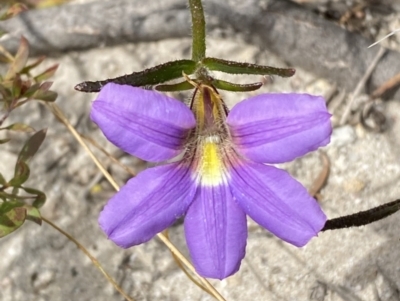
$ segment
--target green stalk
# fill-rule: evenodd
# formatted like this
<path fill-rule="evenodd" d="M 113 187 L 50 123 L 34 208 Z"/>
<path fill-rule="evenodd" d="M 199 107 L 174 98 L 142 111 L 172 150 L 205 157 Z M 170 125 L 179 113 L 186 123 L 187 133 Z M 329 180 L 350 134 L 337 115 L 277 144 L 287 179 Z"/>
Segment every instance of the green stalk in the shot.
<path fill-rule="evenodd" d="M 203 8 L 201 0 L 189 0 L 189 5 L 192 17 L 192 61 L 198 62 L 205 58 L 206 51 L 205 36 L 205 21 Z"/>

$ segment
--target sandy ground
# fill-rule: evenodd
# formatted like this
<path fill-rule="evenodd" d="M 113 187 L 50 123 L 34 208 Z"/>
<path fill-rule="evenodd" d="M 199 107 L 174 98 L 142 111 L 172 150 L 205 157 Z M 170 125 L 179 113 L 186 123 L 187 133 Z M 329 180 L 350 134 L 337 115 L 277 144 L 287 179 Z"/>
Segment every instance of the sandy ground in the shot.
<path fill-rule="evenodd" d="M 306 247 L 299 249 L 277 239 L 251 221 L 246 257 L 238 274 L 222 281 L 211 281 L 227 300 L 365 300 L 400 301 L 400 214 L 396 214 L 384 220 L 361 228 L 326 232 L 313 239 Z M 128 293 L 137 300 L 213 300 L 198 288 L 179 270 L 166 247 L 156 239 L 128 250 L 122 250 L 107 240 L 96 223 L 99 212 L 113 192 L 112 187 L 106 183 L 88 156 L 64 127 L 40 104 L 30 103 L 19 111 L 28 123 L 39 129 L 49 127 L 47 138 L 38 155 L 33 159 L 30 183 L 46 192 L 48 200 L 42 211 L 43 215 L 73 235 L 92 252 Z M 0 301 L 123 300 L 76 246 L 46 224 L 41 227 L 28 223 L 23 228 L 0 241 Z M 335 127 L 331 144 L 324 148 L 331 162 L 331 170 L 327 184 L 321 192 L 320 203 L 327 215 L 333 217 L 364 210 L 399 198 L 400 160 L 400 100 L 391 99 L 380 105 L 388 121 L 387 129 L 382 133 L 369 132 L 358 124 Z M 94 94 L 82 94 L 73 90 L 73 86 L 81 81 L 109 78 L 145 68 L 166 61 L 190 56 L 190 39 L 124 45 L 111 48 L 101 48 L 78 53 L 70 53 L 46 61 L 47 66 L 59 62 L 60 67 L 54 79 L 54 89 L 60 94 L 57 103 L 79 131 L 93 138 L 108 150 L 119 155 L 123 163 L 138 171 L 146 166 L 137 159 L 118 153 L 115 147 L 108 143 L 87 116 Z M 213 32 L 208 40 L 208 50 L 211 56 L 283 67 L 284 63 L 272 54 L 242 42 L 241 36 L 223 36 Z M 292 79 L 276 79 L 255 93 L 272 91 L 287 92 L 293 91 L 327 95 L 334 84 L 314 77 L 311 73 L 299 69 Z M 318 152 L 282 166 L 309 188 L 323 167 Z M 1 149 L 2 169 L 12 171 L 22 137 L 13 144 Z M 130 177 L 96 151 L 121 185 Z M 170 230 L 171 239 L 187 255 L 181 224 Z M 249 96 L 244 94 L 222 93 L 229 106 Z M 250 78 L 235 76 L 236 81 L 250 82 Z M 90 193 L 95 183 L 101 187 L 98 193 Z M 338 119 L 342 110 L 340 105 L 333 117 Z M 14 114 L 9 121 L 18 120 L 21 115 Z M 182 94 L 178 97 L 188 98 L 189 94 Z"/>

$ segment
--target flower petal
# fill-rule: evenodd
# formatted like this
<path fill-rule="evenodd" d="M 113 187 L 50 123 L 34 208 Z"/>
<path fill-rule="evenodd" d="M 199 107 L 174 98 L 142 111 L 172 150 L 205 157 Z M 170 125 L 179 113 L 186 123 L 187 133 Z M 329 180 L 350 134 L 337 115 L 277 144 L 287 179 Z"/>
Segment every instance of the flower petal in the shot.
<path fill-rule="evenodd" d="M 235 273 L 240 268 L 240 263 L 244 256 L 247 236 L 247 226 L 245 213 L 233 199 L 229 187 L 222 185 L 220 186 L 213 186 L 199 187 L 197 194 L 195 199 L 189 208 L 185 220 L 185 236 L 192 260 L 197 272 L 204 277 L 223 279 Z"/>
<path fill-rule="evenodd" d="M 285 171 L 273 167 L 258 163 L 250 162 L 243 162 L 238 164 L 232 165 L 231 174 L 231 187 L 234 197 L 246 213 L 256 222 L 280 238 L 299 247 L 304 245 L 321 230 L 326 221 L 326 217 L 317 202 L 310 196 L 305 188 Z"/>
<path fill-rule="evenodd" d="M 100 128 L 109 141 L 113 143 L 124 151 L 147 161 L 157 162 L 170 159 L 179 154 L 183 149 L 183 144 L 188 133 L 195 125 L 195 119 L 193 114 L 186 105 L 179 101 L 159 93 L 125 85 L 119 85 L 110 83 L 103 87 L 97 98 L 93 104 L 90 117 Z"/>
<path fill-rule="evenodd" d="M 239 103 L 232 109 L 227 118 L 227 122 L 230 128 L 231 134 L 237 150 L 246 157 L 254 161 L 262 163 L 283 163 L 294 159 L 329 143 L 332 130 L 330 119 L 330 115 L 327 110 L 325 100 L 321 97 L 313 96 L 306 94 L 264 94 L 243 101 Z"/>
<path fill-rule="evenodd" d="M 195 192 L 195 184 L 190 177 L 189 169 L 181 164 L 176 163 L 166 165 L 147 169 L 131 180 L 107 203 L 100 215 L 99 222 L 101 228 L 113 242 L 122 247 L 127 248 L 150 240 L 153 236 L 162 231 L 174 223 L 177 219 L 183 215 L 194 198 Z"/>

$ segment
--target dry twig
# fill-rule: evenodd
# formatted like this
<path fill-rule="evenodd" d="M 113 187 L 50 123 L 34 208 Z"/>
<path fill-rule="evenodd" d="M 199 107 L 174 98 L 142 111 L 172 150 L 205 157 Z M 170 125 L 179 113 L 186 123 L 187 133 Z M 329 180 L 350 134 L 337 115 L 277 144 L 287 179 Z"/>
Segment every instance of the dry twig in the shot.
<path fill-rule="evenodd" d="M 365 87 L 367 81 L 376 67 L 379 61 L 383 56 L 384 55 L 386 50 L 384 50 L 386 49 L 381 47 L 371 63 L 366 71 L 363 76 L 358 83 L 355 89 L 352 94 L 351 99 L 346 108 L 341 118 L 339 123 L 340 125 L 344 125 L 346 123 L 352 108 L 354 102 L 356 98 L 360 93 L 363 88 L 364 87 Z"/>

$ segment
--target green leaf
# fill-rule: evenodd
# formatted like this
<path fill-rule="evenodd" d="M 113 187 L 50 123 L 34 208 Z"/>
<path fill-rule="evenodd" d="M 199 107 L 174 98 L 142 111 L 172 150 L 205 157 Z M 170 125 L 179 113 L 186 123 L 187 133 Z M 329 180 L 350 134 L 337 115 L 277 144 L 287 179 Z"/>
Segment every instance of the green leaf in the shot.
<path fill-rule="evenodd" d="M 41 84 L 40 83 L 36 83 L 32 85 L 24 92 L 23 96 L 28 98 L 32 98 L 35 93 L 40 89 Z"/>
<path fill-rule="evenodd" d="M 39 89 L 33 94 L 32 98 L 39 100 L 45 101 L 47 102 L 51 102 L 55 101 L 58 95 L 56 92 L 52 91 L 43 91 Z"/>
<path fill-rule="evenodd" d="M 13 188 L 12 186 L 12 193 L 11 193 L 13 200 L 17 200 L 20 199 L 21 201 L 25 201 L 25 197 L 18 196 L 19 191 L 19 187 L 18 186 L 14 186 Z"/>
<path fill-rule="evenodd" d="M 12 232 L 21 226 L 26 219 L 36 223 L 36 224 L 41 225 L 42 221 L 41 215 L 38 209 L 32 206 L 25 204 L 21 202 L 4 202 L 0 204 L 0 238 Z"/>
<path fill-rule="evenodd" d="M 28 140 L 25 144 L 18 157 L 17 162 L 22 161 L 26 162 L 30 160 L 36 153 L 42 143 L 43 142 L 46 135 L 47 129 L 44 129 L 37 132 L 31 137 Z"/>
<path fill-rule="evenodd" d="M 36 223 L 36 224 L 40 225 L 42 224 L 42 220 L 40 212 L 36 207 L 32 207 L 32 206 L 25 205 L 26 211 L 26 219 Z"/>
<path fill-rule="evenodd" d="M 23 189 L 26 192 L 30 194 L 35 195 L 36 197 L 32 205 L 33 207 L 37 208 L 41 208 L 44 204 L 46 201 L 46 196 L 43 192 L 33 188 L 21 187 L 19 188 Z"/>
<path fill-rule="evenodd" d="M 3 186 L 7 184 L 7 182 L 2 174 L 0 172 L 0 185 L 2 185 Z"/>
<path fill-rule="evenodd" d="M 9 201 L 1 203 L 0 204 L 0 216 L 5 214 L 13 209 L 19 207 L 23 207 L 25 204 L 23 202 L 15 201 Z"/>
<path fill-rule="evenodd" d="M 155 89 L 158 91 L 169 92 L 173 92 L 180 91 L 189 90 L 194 88 L 194 86 L 187 81 L 185 79 L 185 81 L 174 84 L 163 84 L 155 86 Z"/>
<path fill-rule="evenodd" d="M 57 64 L 53 66 L 45 70 L 45 71 L 38 75 L 34 77 L 35 81 L 37 82 L 41 82 L 46 80 L 53 76 L 56 71 L 58 67 L 58 64 Z"/>
<path fill-rule="evenodd" d="M 44 91 L 48 91 L 51 87 L 53 83 L 52 81 L 47 81 L 49 82 L 45 82 L 41 83 L 40 88 L 40 90 Z"/>
<path fill-rule="evenodd" d="M 0 191 L 0 199 L 9 202 L 20 202 L 25 205 L 25 201 L 30 198 L 31 199 L 36 200 L 38 197 L 37 193 L 30 196 L 23 195 L 23 196 L 18 195 L 20 189 L 25 189 L 25 188 L 21 186 L 19 187 L 11 187 L 13 188 L 10 194 L 4 191 Z M 44 193 L 40 192 L 42 194 L 38 196 L 43 199 L 43 197 Z"/>
<path fill-rule="evenodd" d="M 225 60 L 214 58 L 209 58 L 202 59 L 202 64 L 210 70 L 220 71 L 225 73 L 234 74 L 243 74 L 266 75 L 277 75 L 283 77 L 290 77 L 294 75 L 296 69 L 290 68 L 278 68 L 247 63 L 243 63 Z"/>
<path fill-rule="evenodd" d="M 21 78 L 17 73 L 13 79 L 12 90 L 12 95 L 13 99 L 17 99 L 20 98 L 22 87 L 22 82 Z"/>
<path fill-rule="evenodd" d="M 18 187 L 25 183 L 28 178 L 29 178 L 30 172 L 29 166 L 23 161 L 17 161 L 15 168 L 14 177 L 9 181 L 9 185 L 13 187 Z"/>
<path fill-rule="evenodd" d="M 4 201 L 11 200 L 15 199 L 14 198 L 14 195 L 8 193 L 4 191 L 1 191 L 0 189 L 0 199 Z"/>
<path fill-rule="evenodd" d="M 29 44 L 25 37 L 21 37 L 20 45 L 16 55 L 14 61 L 11 66 L 7 73 L 5 78 L 7 79 L 11 79 L 12 78 L 19 72 L 24 68 L 27 62 L 29 54 Z"/>
<path fill-rule="evenodd" d="M 28 133 L 35 132 L 35 129 L 28 125 L 21 123 L 15 123 L 6 127 L 0 128 L 0 130 L 10 130 L 18 132 L 24 132 Z"/>
<path fill-rule="evenodd" d="M 26 218 L 27 212 L 26 208 L 22 207 L 17 207 L 10 210 L 4 214 L 0 214 L 0 238 L 5 236 L 11 233 L 20 227 L 24 222 Z"/>
<path fill-rule="evenodd" d="M 46 200 L 46 196 L 42 191 L 41 194 L 37 194 L 36 198 L 33 203 L 32 205 L 36 208 L 40 208 L 45 204 Z"/>
<path fill-rule="evenodd" d="M 45 56 L 41 56 L 38 58 L 32 63 L 26 66 L 22 69 L 20 73 L 25 74 L 32 70 L 32 69 L 36 67 L 43 62 L 46 57 Z"/>
<path fill-rule="evenodd" d="M 0 80 L 0 94 L 2 97 L 3 98 L 8 98 L 11 94 L 7 88 L 2 84 L 2 80 Z"/>
<path fill-rule="evenodd" d="M 165 63 L 139 72 L 135 72 L 129 75 L 125 75 L 120 77 L 94 82 L 84 82 L 75 86 L 76 90 L 84 92 L 99 92 L 104 85 L 111 82 L 124 85 L 129 85 L 138 87 L 141 86 L 151 86 L 163 83 L 174 79 L 181 78 L 183 73 L 188 75 L 192 74 L 196 71 L 197 63 L 191 60 L 178 60 Z"/>
<path fill-rule="evenodd" d="M 216 88 L 233 92 L 246 92 L 253 91 L 257 90 L 262 87 L 263 84 L 261 82 L 248 84 L 239 84 L 231 83 L 226 81 L 215 79 L 214 79 L 212 83 Z"/>
<path fill-rule="evenodd" d="M 6 139 L 0 139 L 0 144 L 3 144 L 8 142 L 12 139 L 8 138 L 4 138 Z"/>

